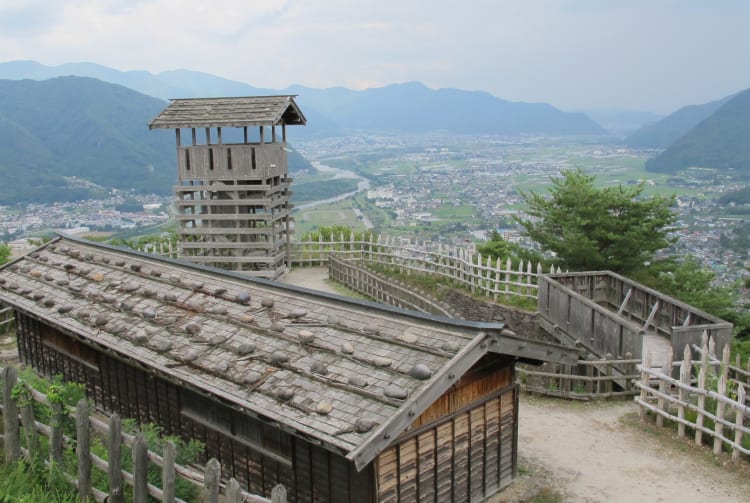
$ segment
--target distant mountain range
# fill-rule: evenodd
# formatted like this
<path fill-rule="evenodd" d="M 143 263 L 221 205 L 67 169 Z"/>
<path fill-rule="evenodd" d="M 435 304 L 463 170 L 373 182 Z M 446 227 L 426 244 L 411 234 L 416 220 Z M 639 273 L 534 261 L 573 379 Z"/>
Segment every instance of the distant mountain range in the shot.
<path fill-rule="evenodd" d="M 642 148 L 665 149 L 671 145 L 679 138 L 710 116 L 731 99 L 735 95 L 731 95 L 718 100 L 703 104 L 686 106 L 681 108 L 659 121 L 642 127 L 626 138 L 625 144 L 633 148 Z"/>
<path fill-rule="evenodd" d="M 653 171 L 671 173 L 690 167 L 703 167 L 714 168 L 750 179 L 750 88 L 724 100 L 716 110 L 677 139 L 663 152 L 646 163 L 646 169 Z M 712 107 L 717 102 L 712 102 Z"/>
<path fill-rule="evenodd" d="M 126 87 L 84 77 L 61 77 L 48 80 L 0 80 L 0 203 L 69 201 L 100 195 L 101 191 L 87 181 L 104 187 L 148 193 L 169 194 L 176 180 L 175 147 L 173 132 L 166 130 L 148 130 L 148 123 L 168 104 L 163 100 L 142 94 Z M 294 151 L 289 156 L 290 171 L 308 168 L 310 164 Z"/>
<path fill-rule="evenodd" d="M 0 64 L 0 79 L 43 79 L 66 75 L 91 77 L 125 86 L 145 94 L 164 99 L 173 98 L 286 94 L 299 94 L 298 102 L 308 119 L 308 126 L 290 131 L 291 139 L 314 135 L 319 136 L 339 135 L 348 130 L 416 133 L 439 130 L 458 133 L 499 134 L 596 135 L 606 133 L 598 124 L 582 113 L 563 112 L 547 104 L 506 101 L 483 92 L 452 89 L 433 90 L 419 83 L 396 84 L 379 88 L 356 91 L 342 88 L 318 89 L 296 86 L 281 90 L 263 89 L 204 73 L 186 70 L 177 70 L 154 74 L 143 71 L 121 71 L 90 63 L 70 63 L 52 67 L 31 61 L 14 61 Z"/>

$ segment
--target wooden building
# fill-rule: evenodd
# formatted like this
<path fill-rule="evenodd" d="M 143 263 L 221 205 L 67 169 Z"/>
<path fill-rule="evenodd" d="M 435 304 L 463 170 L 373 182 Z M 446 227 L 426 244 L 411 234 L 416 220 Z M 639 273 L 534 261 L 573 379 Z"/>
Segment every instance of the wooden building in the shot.
<path fill-rule="evenodd" d="M 162 258 L 63 236 L 0 268 L 0 301 L 16 310 L 19 357 L 40 372 L 83 383 L 99 409 L 162 425 L 166 432 L 204 441 L 207 457 L 214 457 L 250 491 L 268 496 L 274 484 L 284 483 L 293 502 L 416 502 L 481 501 L 508 484 L 515 474 L 518 436 L 518 387 L 514 382 L 515 361 L 574 363 L 578 354 L 570 348 L 518 338 L 501 324 L 471 322 L 439 318 L 260 279 L 248 280 L 243 274 Z"/>
<path fill-rule="evenodd" d="M 178 248 L 181 259 L 231 270 L 240 270 L 256 276 L 275 279 L 284 273 L 289 264 L 289 245 L 291 230 L 290 180 L 287 166 L 286 125 L 305 124 L 306 119 L 291 96 L 262 96 L 258 97 L 185 99 L 172 100 L 168 107 L 150 123 L 149 128 L 173 128 L 176 133 L 178 178 L 180 183 L 175 186 L 178 229 Z M 190 132 L 190 144 L 185 144 L 182 137 L 182 129 Z M 204 135 L 198 135 L 196 129 L 204 129 Z"/>

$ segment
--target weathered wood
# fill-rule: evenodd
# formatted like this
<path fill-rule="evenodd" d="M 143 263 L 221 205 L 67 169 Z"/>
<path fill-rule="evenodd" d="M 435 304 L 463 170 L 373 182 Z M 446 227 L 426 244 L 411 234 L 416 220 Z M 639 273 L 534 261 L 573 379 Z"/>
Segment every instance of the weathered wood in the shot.
<path fill-rule="evenodd" d="M 51 432 L 49 449 L 50 461 L 54 464 L 60 464 L 63 459 L 63 421 L 66 416 L 63 405 L 60 401 L 55 401 L 50 404 L 51 412 Z"/>
<path fill-rule="evenodd" d="M 725 405 L 722 401 L 718 401 L 717 404 L 715 426 L 715 432 L 716 434 L 714 438 L 713 453 L 716 455 L 720 454 L 722 449 L 722 442 L 720 437 L 723 436 L 723 422 L 725 409 Z M 727 383 L 726 379 L 723 374 L 719 378 L 717 386 L 717 392 L 721 395 L 726 395 Z"/>
<path fill-rule="evenodd" d="M 139 432 L 135 437 L 135 441 L 132 447 L 133 471 L 133 499 L 134 503 L 147 503 L 148 497 L 148 467 L 147 442 L 144 434 Z"/>
<path fill-rule="evenodd" d="M 683 356 L 683 360 L 680 369 L 680 381 L 684 384 L 689 386 L 691 374 L 691 365 L 692 357 L 689 346 L 686 344 Z M 678 405 L 678 418 L 683 421 L 685 417 L 685 406 L 681 404 L 685 401 L 686 396 L 686 392 L 684 388 L 678 388 L 678 398 L 681 403 Z M 685 425 L 681 420 L 678 424 L 678 437 L 683 438 L 685 435 Z"/>
<path fill-rule="evenodd" d="M 241 503 L 242 501 L 241 489 L 239 484 L 236 479 L 232 478 L 231 477 L 225 488 L 225 503 Z"/>
<path fill-rule="evenodd" d="M 108 459 L 108 472 L 110 503 L 124 503 L 124 499 L 123 484 L 121 468 L 121 422 L 119 414 L 114 414 L 110 417 L 109 424 L 109 430 L 107 439 Z"/>
<path fill-rule="evenodd" d="M 85 501 L 89 499 L 91 495 L 91 463 L 90 448 L 89 407 L 86 399 L 81 399 L 76 406 L 76 451 L 78 464 L 77 465 L 78 493 L 80 499 Z"/>
<path fill-rule="evenodd" d="M 27 383 L 20 383 L 24 390 L 18 397 L 22 423 L 24 431 L 24 436 L 26 440 L 26 447 L 29 452 L 29 457 L 33 458 L 40 454 L 40 443 L 38 434 L 35 427 L 33 407 L 33 402 Z"/>
<path fill-rule="evenodd" d="M 205 471 L 204 488 L 205 492 L 204 499 L 204 503 L 218 503 L 219 499 L 219 494 L 221 470 L 221 466 L 219 462 L 216 458 L 211 458 L 206 465 Z"/>
<path fill-rule="evenodd" d="M 644 370 L 651 367 L 651 354 L 652 353 L 648 352 L 641 367 L 642 368 L 640 400 L 645 403 L 647 396 L 647 390 L 649 386 L 649 374 Z M 644 420 L 646 413 L 645 409 L 639 407 L 639 416 L 640 420 Z"/>
<path fill-rule="evenodd" d="M 745 416 L 738 411 L 737 410 L 735 418 L 735 428 L 734 445 L 732 452 L 732 460 L 736 462 L 739 458 L 741 451 L 736 447 L 742 445 L 743 431 L 742 429 Z M 742 404 L 745 404 L 746 395 L 745 388 L 742 384 L 738 384 L 738 397 L 737 401 Z"/>
<path fill-rule="evenodd" d="M 271 499 L 272 503 L 287 503 L 287 491 L 284 486 L 279 484 L 275 486 L 272 490 L 271 495 Z"/>
<path fill-rule="evenodd" d="M 162 503 L 174 503 L 175 499 L 175 473 L 176 451 L 175 444 L 171 441 L 167 441 L 164 446 L 162 472 L 163 489 Z"/>
<path fill-rule="evenodd" d="M 17 372 L 15 368 L 11 367 L 7 367 L 2 370 L 3 390 L 3 409 L 4 443 L 4 455 L 6 463 L 13 463 L 20 459 L 21 454 L 20 445 L 20 431 L 18 417 L 18 408 L 15 400 L 12 399 L 13 390 L 17 382 Z"/>

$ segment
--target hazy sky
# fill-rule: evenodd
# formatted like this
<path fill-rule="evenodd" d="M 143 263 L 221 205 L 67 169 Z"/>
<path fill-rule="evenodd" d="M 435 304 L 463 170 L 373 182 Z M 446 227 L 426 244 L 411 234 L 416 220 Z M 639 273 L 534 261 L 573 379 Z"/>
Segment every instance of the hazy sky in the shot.
<path fill-rule="evenodd" d="M 566 110 L 605 108 L 632 109 L 668 113 L 683 105 L 711 101 L 750 86 L 750 0 L 359 0 L 0 0 L 0 61 L 31 59 L 50 65 L 86 60 L 122 70 L 143 69 L 153 72 L 182 68 L 212 73 L 260 87 L 281 88 L 296 83 L 314 87 L 342 86 L 360 89 L 397 82 L 420 81 L 429 86 L 483 90 L 512 101 L 544 101 Z"/>

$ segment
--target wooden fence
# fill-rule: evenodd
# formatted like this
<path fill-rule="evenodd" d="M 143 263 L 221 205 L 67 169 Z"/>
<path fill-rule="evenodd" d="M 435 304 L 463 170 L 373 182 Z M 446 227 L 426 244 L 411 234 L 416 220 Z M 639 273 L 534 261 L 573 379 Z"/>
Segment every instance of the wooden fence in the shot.
<path fill-rule="evenodd" d="M 412 242 L 408 239 L 377 236 L 370 234 L 358 239 L 352 234 L 348 240 L 342 234 L 337 238 L 323 239 L 294 242 L 292 246 L 292 264 L 297 266 L 316 265 L 323 266 L 327 264 L 329 254 L 334 253 L 340 258 L 368 267 L 378 267 L 406 274 L 419 273 L 441 277 L 465 287 L 476 293 L 496 299 L 500 296 L 512 295 L 537 299 L 537 278 L 543 274 L 542 265 L 533 266 L 531 262 L 521 261 L 514 265 L 511 260 L 493 259 L 460 247 L 445 247 L 440 243 Z M 553 266 L 549 272 L 554 272 Z"/>
<path fill-rule="evenodd" d="M 724 449 L 731 451 L 733 460 L 739 459 L 741 455 L 750 456 L 750 429 L 747 425 L 750 417 L 750 407 L 747 402 L 746 386 L 750 385 L 750 366 L 747 372 L 737 366 L 729 365 L 730 353 L 728 344 L 724 346 L 721 362 L 716 359 L 705 342 L 697 351 L 701 358 L 693 362 L 690 345 L 685 346 L 682 361 L 673 363 L 671 352 L 665 365 L 660 369 L 651 368 L 651 357 L 648 353 L 639 369 L 641 376 L 636 385 L 640 392 L 635 401 L 640 406 L 639 413 L 643 420 L 648 412 L 655 413 L 657 426 L 663 427 L 665 419 L 677 423 L 678 437 L 685 437 L 687 428 L 693 431 L 695 444 L 704 444 L 704 437 L 713 438 L 713 453 L 718 454 Z M 680 377 L 673 377 L 675 373 Z"/>
<path fill-rule="evenodd" d="M 13 328 L 14 316 L 13 308 L 4 306 L 0 303 L 0 334 L 4 334 L 9 332 Z"/>
<path fill-rule="evenodd" d="M 615 359 L 610 353 L 603 359 L 579 360 L 576 365 L 565 365 L 549 363 L 545 363 L 537 367 L 522 365 L 516 365 L 517 378 L 521 385 L 522 390 L 532 393 L 556 397 L 580 400 L 587 400 L 629 396 L 637 395 L 638 391 L 634 384 L 634 380 L 640 377 L 636 366 L 640 363 L 640 359 L 633 359 L 631 354 L 626 354 L 624 359 Z"/>
<path fill-rule="evenodd" d="M 217 503 L 221 494 L 225 503 L 286 503 L 286 488 L 280 484 L 273 488 L 270 500 L 244 491 L 233 477 L 225 485 L 221 481 L 221 467 L 216 459 L 209 460 L 203 473 L 175 463 L 175 445 L 167 441 L 163 454 L 148 451 L 144 434 L 131 435 L 122 431 L 120 417 L 116 413 L 106 422 L 91 416 L 88 402 L 83 398 L 75 408 L 66 409 L 62 404 L 27 386 L 23 387 L 24 392 L 19 394 L 16 370 L 12 366 L 0 370 L 3 398 L 1 411 L 3 418 L 3 441 L 5 461 L 10 464 L 20 459 L 22 453 L 31 458 L 43 455 L 39 434 L 48 438 L 49 464 L 62 465 L 64 447 L 76 444 L 77 471 L 76 475 L 64 474 L 69 483 L 76 488 L 81 500 L 92 499 L 98 502 L 124 502 L 124 484 L 133 487 L 133 502 L 145 503 L 150 496 L 164 502 L 184 502 L 175 496 L 176 476 L 201 488 L 204 503 Z M 91 452 L 91 436 L 92 430 L 107 440 L 107 461 Z M 44 404 L 51 409 L 51 426 L 35 421 L 33 402 Z M 149 463 L 162 468 L 163 488 L 149 484 L 147 478 Z M 92 468 L 107 474 L 109 490 L 105 492 L 92 486 Z M 121 469 L 121 449 L 123 445 L 132 449 L 133 473 Z M 76 439 L 64 436 L 63 427 L 65 417 L 75 417 Z M 23 433 L 23 447 L 21 440 L 21 429 Z M 19 425 L 19 409 L 22 429 Z"/>

